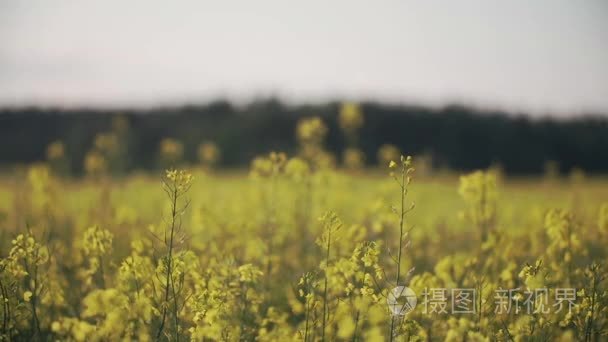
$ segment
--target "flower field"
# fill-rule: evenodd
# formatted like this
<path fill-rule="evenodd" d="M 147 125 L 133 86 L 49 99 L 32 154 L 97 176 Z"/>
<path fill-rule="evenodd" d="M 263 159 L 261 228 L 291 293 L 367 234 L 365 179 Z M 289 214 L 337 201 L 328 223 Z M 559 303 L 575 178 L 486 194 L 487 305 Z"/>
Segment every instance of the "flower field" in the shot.
<path fill-rule="evenodd" d="M 382 163 L 375 169 L 363 169 L 356 148 L 345 154 L 345 167 L 337 169 L 322 148 L 323 122 L 312 118 L 297 127 L 302 149 L 296 157 L 274 152 L 254 159 L 249 170 L 229 171 L 201 165 L 114 177 L 108 173 L 111 158 L 103 151 L 115 145 L 105 137 L 85 160 L 86 178 L 61 177 L 57 161 L 64 153 L 59 143 L 49 147 L 49 162 L 4 174 L 0 179 L 0 340 L 124 341 L 242 341 L 601 341 L 607 339 L 607 308 L 608 180 L 576 174 L 571 177 L 508 178 L 497 168 L 460 175 L 449 172 L 431 172 L 414 158 L 400 156 L 395 147 L 386 146 L 377 154 Z M 167 139 L 160 144 L 161 160 L 168 164 L 178 162 L 180 143 Z M 217 159 L 220 151 L 208 142 L 199 151 L 204 161 Z M 353 135 L 358 122 L 345 120 L 343 129 Z"/>
<path fill-rule="evenodd" d="M 391 325 L 395 340 L 599 340 L 605 339 L 606 312 L 605 265 L 608 237 L 608 204 L 608 182 L 594 179 L 583 181 L 503 180 L 491 171 L 458 178 L 446 175 L 402 178 L 403 169 L 396 160 L 392 177 L 381 172 L 348 173 L 325 170 L 311 171 L 303 161 L 274 155 L 255 162 L 250 176 L 241 172 L 170 172 L 163 176 L 135 175 L 115 182 L 105 179 L 71 181 L 52 177 L 47 167 L 33 167 L 22 176 L 4 177 L 1 189 L 1 239 L 2 339 L 7 340 L 257 340 L 270 341 L 299 340 L 390 340 Z M 429 306 L 431 290 L 444 289 L 446 309 L 452 308 L 452 289 L 477 289 L 473 313 L 455 313 Z M 386 295 L 397 285 L 406 285 L 418 295 L 418 306 L 404 315 L 390 313 Z M 511 312 L 497 313 L 497 293 L 501 289 L 517 289 L 521 299 L 511 298 Z M 557 289 L 576 288 L 574 304 L 570 311 L 554 307 Z M 526 312 L 525 297 L 532 291 L 532 311 Z M 545 304 L 536 289 L 548 289 Z"/>

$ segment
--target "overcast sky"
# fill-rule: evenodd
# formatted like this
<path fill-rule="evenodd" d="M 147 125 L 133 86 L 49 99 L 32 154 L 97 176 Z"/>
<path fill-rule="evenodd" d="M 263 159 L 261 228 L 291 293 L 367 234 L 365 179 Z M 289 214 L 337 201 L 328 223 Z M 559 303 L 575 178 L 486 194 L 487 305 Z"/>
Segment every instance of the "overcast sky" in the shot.
<path fill-rule="evenodd" d="M 379 100 L 395 103 L 411 102 L 438 106 L 453 102 L 546 114 L 547 110 L 564 117 L 591 110 L 608 113 L 608 0 L 410 1 L 316 1 L 132 1 L 36 1 L 0 0 L 0 105 L 50 104 L 64 106 L 145 106 L 183 102 L 203 102 L 220 97 L 246 102 L 257 96 L 278 96 L 297 103 L 338 98 Z"/>

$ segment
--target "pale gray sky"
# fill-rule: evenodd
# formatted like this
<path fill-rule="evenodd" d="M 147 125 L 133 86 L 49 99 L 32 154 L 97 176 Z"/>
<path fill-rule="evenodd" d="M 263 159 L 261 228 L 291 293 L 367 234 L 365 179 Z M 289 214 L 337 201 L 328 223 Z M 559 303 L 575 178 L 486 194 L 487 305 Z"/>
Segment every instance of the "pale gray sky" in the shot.
<path fill-rule="evenodd" d="M 34 1 L 0 0 L 0 105 L 50 104 L 63 106 L 94 105 L 112 106 L 169 104 L 182 101 L 203 102 L 219 96 L 246 102 L 256 96 L 276 95 L 295 102 L 321 101 L 335 98 L 372 99 L 397 103 L 410 102 L 433 105 L 461 102 L 487 107 L 522 110 L 543 114 L 550 110 L 560 115 L 575 115 L 585 110 L 608 112 L 608 0 L 408 1 L 321 1 L 123 1 Z"/>

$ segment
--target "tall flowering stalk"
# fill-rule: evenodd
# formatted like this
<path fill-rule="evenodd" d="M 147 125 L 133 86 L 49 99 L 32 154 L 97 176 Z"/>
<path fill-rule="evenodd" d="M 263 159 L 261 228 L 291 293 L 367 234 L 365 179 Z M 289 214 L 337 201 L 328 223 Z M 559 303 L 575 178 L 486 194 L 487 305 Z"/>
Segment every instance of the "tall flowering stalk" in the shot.
<path fill-rule="evenodd" d="M 485 242 L 496 221 L 497 185 L 497 177 L 495 172 L 491 171 L 477 171 L 460 177 L 459 195 L 463 198 L 467 205 L 467 209 L 462 215 L 472 223 L 476 227 L 479 232 L 481 242 Z"/>
<path fill-rule="evenodd" d="M 171 314 L 174 326 L 174 339 L 179 342 L 179 320 L 178 316 L 179 310 L 179 292 L 174 275 L 174 255 L 178 242 L 183 241 L 182 228 L 182 222 L 181 217 L 191 202 L 187 200 L 181 204 L 183 196 L 190 190 L 192 184 L 193 178 L 191 174 L 182 170 L 167 170 L 165 177 L 162 181 L 163 188 L 169 199 L 171 207 L 171 215 L 168 222 L 168 226 L 164 232 L 164 237 L 163 241 L 167 251 L 167 255 L 162 259 L 165 280 L 162 286 L 164 292 L 162 301 L 161 318 L 159 327 L 156 337 L 158 341 L 163 333 L 168 314 Z"/>
<path fill-rule="evenodd" d="M 13 309 L 10 304 L 9 287 L 21 292 L 21 296 L 24 305 L 29 307 L 30 317 L 30 330 L 28 339 L 37 340 L 42 338 L 42 333 L 40 323 L 39 310 L 40 298 L 44 288 L 44 276 L 43 278 L 44 266 L 48 265 L 49 255 L 48 247 L 36 241 L 32 233 L 28 232 L 27 234 L 21 234 L 12 240 L 12 247 L 7 258 L 0 260 L 0 269 L 2 273 L 6 272 L 15 284 L 20 284 L 22 286 L 10 286 L 10 284 L 0 283 L 0 289 L 2 292 L 2 296 L 4 311 L 3 334 L 8 338 L 12 335 L 11 326 L 12 313 Z"/>
<path fill-rule="evenodd" d="M 412 166 L 412 160 L 411 156 L 401 156 L 400 160 L 400 177 L 395 174 L 395 170 L 399 169 L 398 163 L 392 161 L 388 164 L 391 170 L 390 174 L 399 185 L 401 198 L 400 201 L 400 210 L 393 209 L 399 216 L 399 241 L 397 258 L 394 260 L 397 266 L 397 270 L 395 282 L 395 286 L 399 286 L 401 278 L 401 265 L 405 239 L 408 232 L 404 232 L 405 228 L 405 215 L 414 209 L 414 202 L 408 207 L 406 207 L 406 197 L 408 193 L 408 187 L 411 182 L 412 176 L 414 169 Z M 391 317 L 390 336 L 390 341 L 393 341 L 396 317 L 394 315 Z"/>
<path fill-rule="evenodd" d="M 324 276 L 323 299 L 322 331 L 321 341 L 325 341 L 325 337 L 328 318 L 328 273 L 330 254 L 332 243 L 336 241 L 338 231 L 342 228 L 343 224 L 342 222 L 334 212 L 328 211 L 320 219 L 323 223 L 324 229 L 323 234 L 317 240 L 317 244 L 323 248 L 325 253 Z"/>

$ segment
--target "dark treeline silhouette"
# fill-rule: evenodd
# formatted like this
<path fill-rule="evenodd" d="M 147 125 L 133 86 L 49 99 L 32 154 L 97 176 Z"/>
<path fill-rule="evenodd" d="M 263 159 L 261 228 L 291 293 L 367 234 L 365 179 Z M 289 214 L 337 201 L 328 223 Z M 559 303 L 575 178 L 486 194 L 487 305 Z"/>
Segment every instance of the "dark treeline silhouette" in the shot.
<path fill-rule="evenodd" d="M 0 109 L 0 165 L 7 166 L 44 160 L 46 145 L 58 139 L 65 143 L 72 171 L 75 175 L 82 171 L 83 159 L 97 133 L 109 130 L 113 116 L 120 114 L 129 121 L 127 169 L 153 169 L 158 167 L 158 150 L 161 139 L 168 137 L 177 139 L 184 144 L 184 159 L 195 162 L 198 143 L 207 140 L 214 141 L 221 149 L 223 167 L 246 166 L 255 155 L 273 150 L 283 151 L 293 154 L 298 150 L 294 132 L 299 118 L 316 115 L 322 117 L 328 126 L 327 149 L 339 155 L 346 144 L 337 124 L 338 103 L 311 105 L 288 106 L 276 100 L 263 100 L 238 108 L 227 101 L 218 101 L 207 104 L 145 110 L 39 109 L 41 108 Z M 506 172 L 514 174 L 530 174 L 542 172 L 547 161 L 556 161 L 563 173 L 577 166 L 587 172 L 608 172 L 608 118 L 597 116 L 560 120 L 546 118 L 536 119 L 495 111 L 483 111 L 461 106 L 449 106 L 440 109 L 412 106 L 362 103 L 366 123 L 360 132 L 359 146 L 366 155 L 368 164 L 375 163 L 377 149 L 384 143 L 394 144 L 407 154 L 432 156 L 434 167 L 462 170 L 485 168 L 493 164 L 500 164 Z"/>

